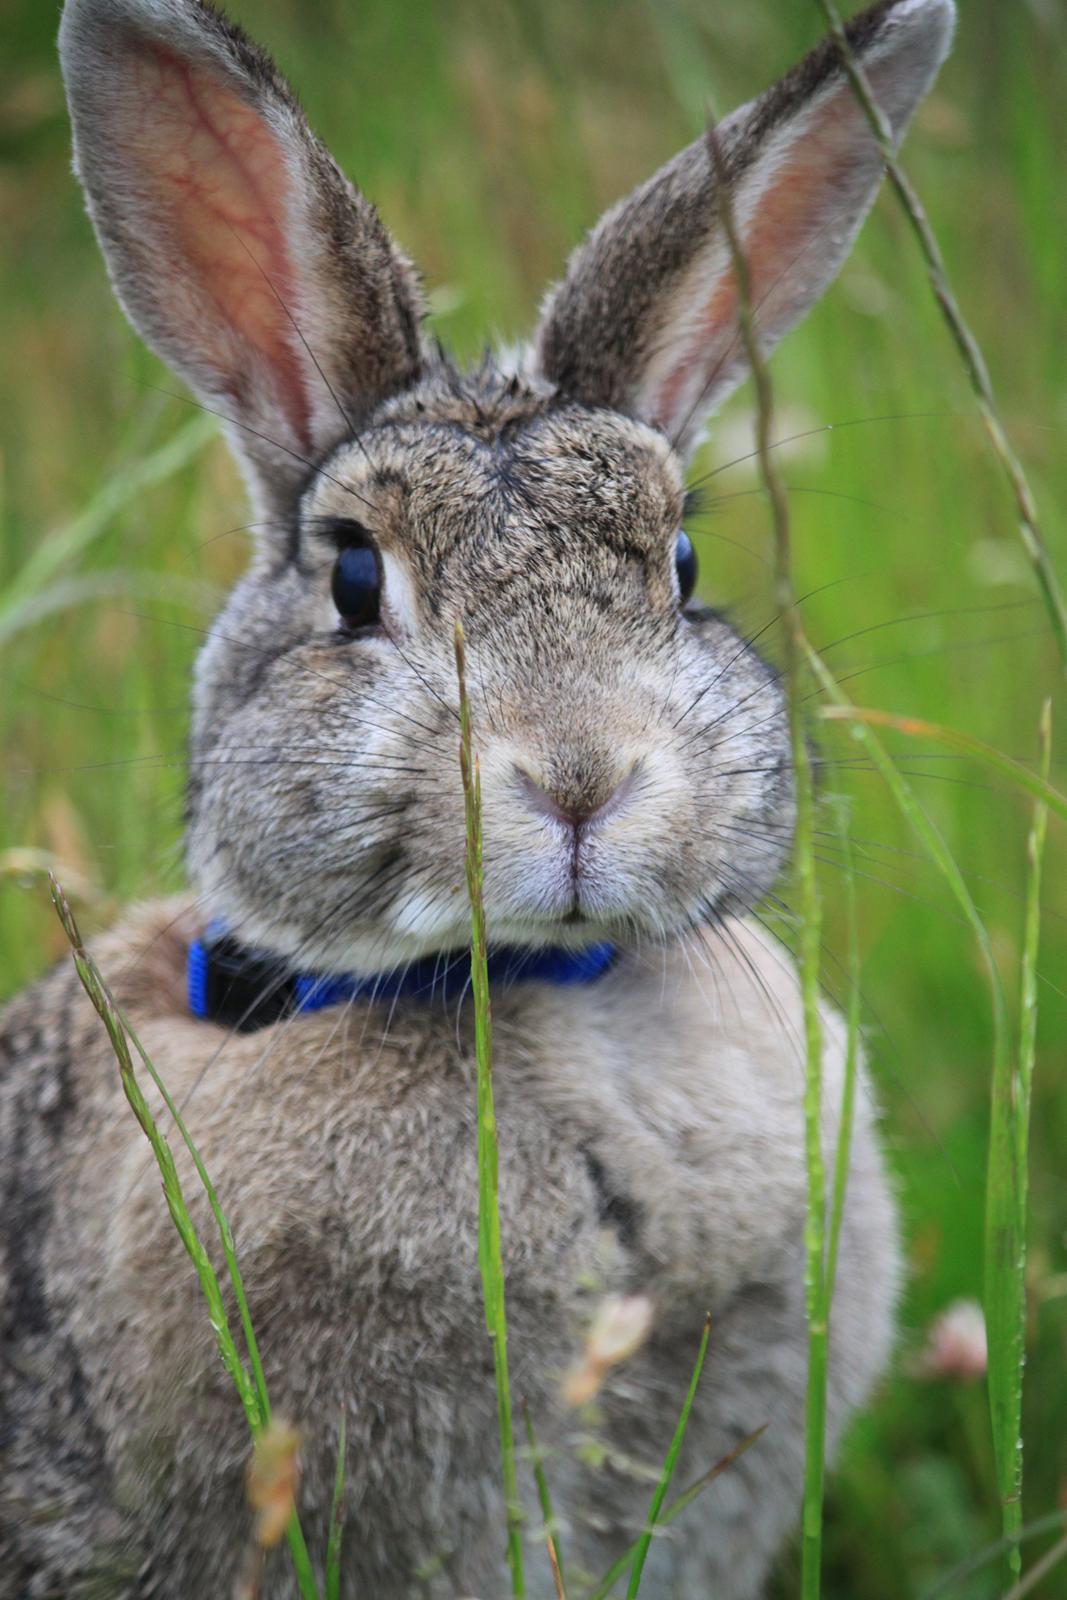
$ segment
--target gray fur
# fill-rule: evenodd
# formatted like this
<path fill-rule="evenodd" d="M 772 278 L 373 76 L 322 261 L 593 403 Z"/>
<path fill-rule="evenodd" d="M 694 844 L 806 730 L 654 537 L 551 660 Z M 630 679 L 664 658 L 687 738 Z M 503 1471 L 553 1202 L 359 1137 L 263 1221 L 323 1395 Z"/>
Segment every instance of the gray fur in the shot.
<path fill-rule="evenodd" d="M 214 106 L 213 72 L 272 128 L 306 178 L 319 245 L 294 297 L 360 431 L 353 439 L 279 322 L 246 368 L 241 414 L 310 428 L 314 470 L 244 445 L 259 496 L 286 521 L 287 538 L 268 537 L 212 632 L 196 670 L 187 855 L 196 898 L 130 911 L 95 954 L 190 1123 L 233 1221 L 275 1407 L 305 1428 L 302 1518 L 321 1564 L 337 1417 L 348 1416 L 346 1597 L 498 1597 L 507 1592 L 491 1366 L 479 1288 L 471 1006 L 352 1004 L 240 1036 L 188 1017 L 182 980 L 188 942 L 219 914 L 245 939 L 314 969 L 381 971 L 425 953 L 461 956 L 467 934 L 452 635 L 463 617 L 484 793 L 488 920 L 495 940 L 532 945 L 614 938 L 624 955 L 594 989 L 505 988 L 494 997 L 503 1217 L 514 1390 L 528 1398 L 548 1460 L 572 1573 L 599 1574 L 639 1530 L 709 1309 L 712 1349 L 679 1472 L 685 1482 L 766 1421 L 768 1433 L 653 1550 L 642 1592 L 650 1600 L 753 1600 L 797 1510 L 803 1451 L 805 1194 L 800 1006 L 792 967 L 746 914 L 781 869 L 794 817 L 786 719 L 776 677 L 726 621 L 701 606 L 679 611 L 672 552 L 685 494 L 682 460 L 625 386 L 650 358 L 645 331 L 674 268 L 646 254 L 649 287 L 636 277 L 619 219 L 598 229 L 556 297 L 527 370 L 459 372 L 418 346 L 410 271 L 309 134 L 267 58 L 195 0 L 70 0 L 61 38 L 82 174 L 113 278 L 132 319 L 203 393 L 226 379 L 218 342 L 186 349 L 181 297 L 148 248 L 170 228 L 161 189 L 132 192 L 109 139 L 141 51 L 177 50 Z M 0 1494 L 0 1600 L 92 1593 L 104 1600 L 228 1593 L 249 1531 L 241 1487 L 246 1429 L 104 1038 L 70 970 L 61 969 L 12 1003 L 0 1025 L 0 1155 L 6 1228 Z M 829 1409 L 831 1447 L 886 1363 L 898 1272 L 895 1222 L 864 1078 L 835 1299 Z M 645 1291 L 656 1306 L 651 1341 L 610 1378 L 593 1419 L 569 1412 L 560 1387 L 601 1293 Z M 942 0 L 905 0 L 860 19 L 853 38 L 912 102 L 943 50 L 950 8 Z M 347 517 L 372 531 L 385 569 L 383 629 L 364 638 L 340 630 L 329 598 L 335 522 Z M 739 187 L 779 128 L 826 90 L 828 59 L 820 52 L 732 126 L 729 148 Z M 642 309 L 627 355 L 611 322 L 597 331 L 589 252 Z M 844 1049 L 840 1020 L 826 1010 L 826 1144 L 833 1152 Z M 531 1497 L 526 1545 L 535 1597 L 552 1593 Z M 579 833 L 530 799 L 537 789 L 575 815 L 624 796 Z M 267 1600 L 296 1593 L 285 1558 L 272 1560 Z M 841 177 L 851 206 L 867 207 L 870 175 Z M 581 1444 L 591 1428 L 605 1451 L 599 1466 Z M 258 151 L 263 128 L 236 116 Z"/>

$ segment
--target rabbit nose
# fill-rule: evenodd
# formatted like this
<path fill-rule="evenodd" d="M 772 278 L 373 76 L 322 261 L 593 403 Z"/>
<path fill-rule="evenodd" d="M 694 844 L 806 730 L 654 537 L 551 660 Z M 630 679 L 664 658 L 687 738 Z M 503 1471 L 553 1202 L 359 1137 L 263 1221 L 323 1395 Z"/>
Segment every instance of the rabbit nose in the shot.
<path fill-rule="evenodd" d="M 620 781 L 581 786 L 553 785 L 551 789 L 544 786 L 520 766 L 515 769 L 525 798 L 532 809 L 542 815 L 550 817 L 578 831 L 605 822 L 624 807 L 635 786 L 640 763 L 636 762 Z"/>

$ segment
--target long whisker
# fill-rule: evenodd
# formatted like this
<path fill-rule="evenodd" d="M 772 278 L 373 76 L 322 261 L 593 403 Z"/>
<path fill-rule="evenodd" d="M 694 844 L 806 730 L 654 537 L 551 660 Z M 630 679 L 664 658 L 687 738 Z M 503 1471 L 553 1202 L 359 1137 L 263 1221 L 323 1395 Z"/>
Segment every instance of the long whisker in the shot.
<path fill-rule="evenodd" d="M 287 446 L 264 432 L 238 420 L 219 410 L 209 406 L 192 396 L 169 390 L 159 385 L 145 382 L 144 387 L 172 399 L 192 406 L 225 422 L 229 425 L 259 439 L 305 466 L 312 475 L 324 477 L 366 507 L 373 510 L 373 504 L 351 486 L 328 471 L 320 464 Z"/>
<path fill-rule="evenodd" d="M 770 442 L 768 448 L 773 450 L 826 433 L 874 423 L 884 422 L 968 417 L 971 413 L 943 409 L 892 413 L 833 421 L 800 431 Z M 695 491 L 720 473 L 755 459 L 759 452 L 752 450 L 718 465 L 691 482 L 689 488 Z"/>

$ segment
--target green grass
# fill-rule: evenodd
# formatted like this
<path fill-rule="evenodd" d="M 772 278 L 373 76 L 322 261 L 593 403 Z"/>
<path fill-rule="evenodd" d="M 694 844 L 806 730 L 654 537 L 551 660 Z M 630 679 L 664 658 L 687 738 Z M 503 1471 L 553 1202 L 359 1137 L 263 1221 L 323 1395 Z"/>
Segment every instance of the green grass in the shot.
<path fill-rule="evenodd" d="M 799 929 L 797 947 L 804 1034 L 804 1136 L 807 1178 L 807 1213 L 805 1225 L 805 1304 L 808 1332 L 808 1366 L 805 1408 L 805 1461 L 802 1496 L 800 1592 L 803 1600 L 818 1600 L 821 1593 L 831 1281 L 827 1268 L 826 1185 L 823 1139 L 822 1023 L 820 1013 L 822 901 L 816 856 L 816 797 L 808 732 L 806 667 L 809 647 L 797 593 L 789 499 L 774 450 L 775 422 L 773 386 L 757 333 L 748 266 L 736 219 L 715 125 L 708 130 L 709 153 L 719 181 L 721 219 L 736 282 L 739 332 L 751 371 L 756 405 L 755 430 L 756 454 L 774 537 L 774 591 L 781 623 L 790 748 L 795 786 L 795 815 L 792 876 Z M 841 1148 L 840 1157 L 847 1169 L 848 1149 Z"/>
<path fill-rule="evenodd" d="M 466 879 L 471 910 L 471 987 L 475 1018 L 475 1044 L 477 1087 L 477 1161 L 479 1185 L 479 1228 L 478 1251 L 487 1331 L 492 1345 L 497 1398 L 502 1480 L 506 1511 L 507 1552 L 513 1596 L 526 1595 L 522 1535 L 522 1512 L 519 1496 L 508 1359 L 505 1286 L 498 1198 L 499 1155 L 492 1075 L 492 1018 L 488 979 L 482 838 L 481 782 L 479 760 L 473 753 L 471 716 L 466 684 L 463 624 L 455 623 L 455 651 L 459 700 L 459 761 L 465 800 L 466 834 Z"/>
<path fill-rule="evenodd" d="M 15 0 L 5 19 L 5 80 L 0 86 L 0 193 L 7 221 L 0 269 L 1 617 L 15 621 L 0 644 L 0 985 L 13 991 L 64 950 L 33 860 L 85 882 L 82 924 L 98 926 L 123 899 L 179 884 L 182 759 L 189 669 L 201 626 L 244 560 L 246 507 L 221 445 L 210 442 L 152 480 L 140 476 L 156 452 L 186 448 L 189 411 L 151 386 L 176 387 L 138 347 L 114 308 L 72 180 L 49 8 Z M 233 5 L 291 73 L 317 126 L 427 272 L 442 339 L 472 355 L 488 331 L 520 335 L 569 247 L 600 209 L 700 130 L 708 96 L 723 110 L 764 86 L 818 35 L 819 8 L 777 1 L 663 0 L 516 1 L 316 0 L 313 23 L 295 0 Z M 1015 502 L 987 440 L 903 215 L 887 192 L 827 300 L 775 356 L 772 371 L 782 434 L 838 425 L 781 450 L 804 626 L 854 702 L 961 732 L 1037 770 L 1040 702 L 1061 691 L 1056 646 L 1018 538 Z M 829 1486 L 821 1556 L 825 1600 L 918 1600 L 954 1571 L 946 1598 L 988 1600 L 1005 1592 L 1003 1553 L 973 1569 L 967 1564 L 1002 1535 L 997 1475 L 984 1386 L 919 1383 L 903 1361 L 938 1308 L 982 1290 L 992 1031 L 984 975 L 950 889 L 847 724 L 826 725 L 820 786 L 849 796 L 865 1022 L 905 1219 L 909 1268 L 899 1367 L 853 1430 Z M 956 51 L 904 151 L 1033 488 L 1054 567 L 1065 572 L 1067 487 L 1062 106 L 1067 95 L 1067 24 L 1059 8 L 965 0 Z M 1065 917 L 1063 825 L 1052 819 L 1045 860 L 1028 1175 L 1024 1525 L 1042 1524 L 1024 1547 L 1028 1566 L 1063 1534 L 1049 1521 L 1065 1484 L 1067 1277 Z M 953 861 L 988 934 L 1013 1032 L 1023 1001 L 1030 797 L 1005 773 L 891 727 L 882 734 Z M 770 528 L 751 460 L 711 479 L 719 501 L 691 530 L 702 558 L 702 591 L 754 629 L 775 614 Z M 820 836 L 825 981 L 848 1000 L 849 917 L 839 853 Z M 752 450 L 747 392 L 724 415 L 694 474 Z M 774 1595 L 797 1595 L 799 1552 L 787 1553 Z M 106 510 L 83 543 L 68 536 L 94 502 Z M 1030 1592 L 1042 1600 L 1062 1593 L 1062 1567 Z M 1066 788 L 1062 755 L 1054 754 L 1052 786 Z"/>
<path fill-rule="evenodd" d="M 208 1318 L 214 1330 L 221 1360 L 244 1410 L 253 1443 L 262 1439 L 272 1420 L 268 1393 L 230 1226 L 199 1151 L 159 1073 L 117 1005 L 105 979 L 87 951 L 61 884 L 52 876 L 51 897 L 79 977 L 106 1030 L 115 1055 L 126 1099 L 152 1150 L 162 1178 L 163 1195 L 175 1227 L 199 1280 Z M 248 1362 L 247 1366 L 231 1328 L 218 1277 L 191 1217 L 170 1144 L 153 1115 L 139 1083 L 133 1060 L 135 1052 L 161 1096 L 171 1119 L 188 1150 L 215 1220 L 240 1321 Z M 298 1513 L 294 1507 L 289 1517 L 287 1531 L 290 1552 L 302 1600 L 320 1600 Z M 343 1457 L 339 1454 L 336 1486 L 330 1521 L 330 1543 L 333 1547 L 337 1510 L 343 1485 Z"/>
<path fill-rule="evenodd" d="M 638 1600 L 644 1566 L 657 1524 L 661 1523 L 664 1501 L 673 1478 L 677 1460 L 683 1444 L 690 1414 L 700 1380 L 712 1330 L 710 1314 L 705 1320 L 691 1378 L 651 1501 L 645 1528 L 637 1542 L 630 1568 L 626 1600 Z"/>

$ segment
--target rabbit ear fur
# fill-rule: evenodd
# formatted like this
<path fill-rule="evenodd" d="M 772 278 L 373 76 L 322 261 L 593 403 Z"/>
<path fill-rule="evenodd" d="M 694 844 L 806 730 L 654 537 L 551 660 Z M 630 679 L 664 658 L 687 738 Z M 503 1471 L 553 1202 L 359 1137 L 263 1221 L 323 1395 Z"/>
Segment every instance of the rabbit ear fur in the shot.
<path fill-rule="evenodd" d="M 746 377 L 747 367 L 738 330 L 736 288 L 727 244 L 716 214 L 717 167 L 706 139 L 702 137 L 611 211 L 573 255 L 565 279 L 548 297 L 535 344 L 534 361 L 541 374 L 577 401 L 625 411 L 661 428 L 680 449 L 692 444 L 707 416 Z M 717 130 L 722 170 L 728 175 L 738 227 L 749 268 L 757 335 L 767 351 L 799 320 L 836 275 L 876 194 L 884 167 L 869 125 L 839 62 L 834 41 L 827 39 L 777 85 L 723 121 Z M 954 18 L 953 0 L 887 0 L 852 20 L 846 32 L 898 141 L 949 49 Z"/>
<path fill-rule="evenodd" d="M 371 407 L 418 376 L 422 305 L 413 269 L 391 242 L 371 204 L 351 186 L 309 129 L 297 102 L 267 56 L 200 0 L 67 0 L 60 29 L 60 54 L 74 131 L 75 165 L 116 292 L 133 325 L 204 403 L 224 416 L 259 510 L 284 518 L 310 465 L 351 432 Z"/>

